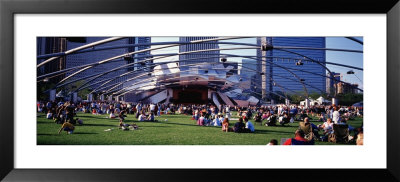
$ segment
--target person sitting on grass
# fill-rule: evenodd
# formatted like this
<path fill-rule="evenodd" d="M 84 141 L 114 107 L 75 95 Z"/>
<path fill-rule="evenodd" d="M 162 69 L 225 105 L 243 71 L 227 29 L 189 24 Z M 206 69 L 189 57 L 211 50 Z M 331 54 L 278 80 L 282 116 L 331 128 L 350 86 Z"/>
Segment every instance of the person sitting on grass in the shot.
<path fill-rule="evenodd" d="M 356 129 L 348 124 L 347 123 L 347 121 L 349 120 L 347 119 L 342 119 L 341 121 L 336 124 L 341 125 L 346 125 L 346 123 L 348 126 L 349 132 L 351 132 L 355 130 Z"/>
<path fill-rule="evenodd" d="M 78 125 L 83 125 L 83 121 L 81 119 L 77 118 L 75 120 Z"/>
<path fill-rule="evenodd" d="M 278 145 L 278 141 L 275 139 L 271 139 L 269 143 L 266 145 Z"/>
<path fill-rule="evenodd" d="M 329 134 L 333 133 L 333 123 L 331 118 L 328 118 L 326 122 L 325 122 L 321 125 L 317 126 L 320 128 L 318 129 L 322 129 L 324 130 L 323 135 L 325 135 L 321 138 L 323 142 L 324 141 L 327 141 Z"/>
<path fill-rule="evenodd" d="M 58 133 L 58 134 L 62 133 L 60 132 L 63 131 L 63 130 L 67 132 L 67 134 L 72 134 L 75 128 L 76 127 L 72 124 L 68 122 L 65 122 L 61 127 Z"/>
<path fill-rule="evenodd" d="M 255 123 L 259 122 L 261 126 L 262 124 L 262 116 L 261 112 L 257 112 L 253 119 L 255 119 Z"/>
<path fill-rule="evenodd" d="M 229 127 L 229 119 L 227 118 L 226 117 L 222 123 L 222 131 L 225 132 L 231 132 L 232 130 L 233 129 Z"/>
<path fill-rule="evenodd" d="M 323 115 L 322 113 L 319 117 L 318 123 L 319 122 L 325 122 L 326 120 L 324 113 Z"/>
<path fill-rule="evenodd" d="M 276 126 L 277 118 L 277 116 L 273 114 L 274 115 L 270 115 L 268 118 L 266 123 L 264 124 L 267 126 Z"/>
<path fill-rule="evenodd" d="M 147 117 L 146 121 L 151 121 L 152 122 L 156 121 L 155 118 L 154 112 L 151 112 L 149 116 Z"/>
<path fill-rule="evenodd" d="M 279 124 L 280 122 L 281 126 L 285 126 L 286 123 L 287 125 L 290 121 L 290 118 L 286 112 L 284 112 L 283 116 L 279 117 Z"/>
<path fill-rule="evenodd" d="M 112 119 L 116 118 L 115 114 L 113 113 L 115 112 L 110 112 L 109 118 Z"/>
<path fill-rule="evenodd" d="M 318 127 L 314 124 L 310 122 L 308 117 L 307 117 L 305 118 L 304 119 L 304 124 L 307 125 L 309 123 L 310 124 L 312 128 L 311 128 L 314 135 L 315 136 L 318 138 L 320 137 L 318 131 L 319 131 L 319 127 Z"/>
<path fill-rule="evenodd" d="M 46 116 L 47 119 L 52 119 L 53 118 L 52 114 L 53 113 L 49 110 Z"/>
<path fill-rule="evenodd" d="M 201 112 L 201 115 L 197 121 L 197 125 L 202 126 L 206 125 L 205 124 L 205 118 Z"/>
<path fill-rule="evenodd" d="M 122 110 L 119 112 L 119 116 L 118 116 L 120 120 L 120 121 L 124 121 L 125 117 L 128 117 L 125 115 L 126 111 L 124 110 Z"/>
<path fill-rule="evenodd" d="M 251 121 L 249 121 L 247 117 L 244 118 L 245 124 L 245 132 L 253 133 L 255 130 L 254 126 Z"/>
<path fill-rule="evenodd" d="M 295 132 L 295 138 L 291 138 L 285 141 L 286 142 L 282 145 L 314 145 L 314 141 L 313 139 L 309 141 L 303 137 L 305 136 L 305 135 L 303 131 L 299 129 L 298 128 Z"/>
<path fill-rule="evenodd" d="M 217 116 L 216 116 L 212 123 L 214 127 L 215 126 L 221 126 L 221 124 L 223 121 L 223 116 L 221 115 Z"/>
<path fill-rule="evenodd" d="M 144 111 L 142 111 L 138 118 L 138 121 L 145 121 L 146 117 Z"/>
<path fill-rule="evenodd" d="M 361 127 L 358 132 L 356 141 L 356 145 L 363 145 L 363 130 Z"/>
<path fill-rule="evenodd" d="M 241 133 L 245 132 L 245 124 L 243 122 L 243 118 L 241 117 L 238 122 L 236 122 L 233 129 L 235 133 Z"/>
<path fill-rule="evenodd" d="M 308 117 L 307 113 L 303 110 L 302 112 L 301 110 L 301 113 L 299 117 L 300 120 L 304 120 L 304 118 Z"/>

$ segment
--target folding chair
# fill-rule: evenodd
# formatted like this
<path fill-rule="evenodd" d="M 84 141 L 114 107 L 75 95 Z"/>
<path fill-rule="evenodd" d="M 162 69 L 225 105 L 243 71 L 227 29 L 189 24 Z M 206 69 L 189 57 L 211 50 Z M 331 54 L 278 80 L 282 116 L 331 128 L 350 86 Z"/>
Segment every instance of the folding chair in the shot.
<path fill-rule="evenodd" d="M 348 126 L 347 124 L 341 125 L 343 124 L 337 125 L 339 124 L 333 124 L 333 133 L 331 134 L 330 135 L 328 139 L 329 142 L 337 143 L 340 142 L 348 143 L 349 141 L 349 131 Z"/>

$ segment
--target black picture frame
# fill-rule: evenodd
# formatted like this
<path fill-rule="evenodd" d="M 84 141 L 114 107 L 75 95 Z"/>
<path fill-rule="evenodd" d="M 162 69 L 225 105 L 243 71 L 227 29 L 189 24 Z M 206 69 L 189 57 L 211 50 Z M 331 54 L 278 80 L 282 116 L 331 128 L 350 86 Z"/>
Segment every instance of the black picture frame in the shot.
<path fill-rule="evenodd" d="M 255 180 L 304 181 L 317 180 L 324 181 L 350 181 L 354 180 L 361 181 L 367 180 L 378 181 L 400 181 L 400 142 L 397 138 L 397 134 L 400 130 L 400 123 L 396 114 L 399 110 L 398 104 L 400 103 L 399 93 L 400 43 L 399 31 L 400 3 L 396 0 L 380 1 L 362 0 L 307 0 L 301 1 L 285 0 L 273 1 L 269 0 L 261 1 L 249 0 L 245 1 L 233 0 L 205 0 L 197 1 L 171 0 L 167 1 L 157 0 L 137 0 L 133 1 L 125 0 L 66 0 L 0 0 L 0 103 L 0 179 L 7 181 L 198 181 L 219 180 L 226 181 L 228 178 L 232 180 L 250 181 Z M 387 99 L 387 121 L 387 169 L 264 169 L 148 169 L 103 169 L 99 170 L 87 169 L 64 169 L 60 170 L 48 169 L 14 169 L 14 114 L 14 96 L 14 14 L 25 14 L 27 13 L 85 13 L 213 13 L 315 13 L 316 17 L 320 13 L 379 13 L 387 15 Z M 346 158 L 344 164 L 358 161 L 351 161 Z"/>

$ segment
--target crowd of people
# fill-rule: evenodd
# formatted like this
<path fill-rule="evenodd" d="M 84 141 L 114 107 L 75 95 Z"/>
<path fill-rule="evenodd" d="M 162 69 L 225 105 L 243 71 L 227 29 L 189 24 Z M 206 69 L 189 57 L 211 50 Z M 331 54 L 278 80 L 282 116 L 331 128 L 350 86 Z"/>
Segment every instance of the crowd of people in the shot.
<path fill-rule="evenodd" d="M 156 117 L 165 114 L 177 114 L 192 115 L 191 119 L 196 121 L 195 123 L 200 126 L 208 126 L 221 127 L 222 132 L 251 133 L 256 132 L 254 124 L 258 124 L 264 126 L 286 126 L 298 120 L 311 125 L 314 139 L 322 141 L 327 141 L 333 132 L 333 125 L 347 125 L 350 132 L 354 132 L 357 143 L 362 143 L 363 136 L 362 128 L 355 128 L 346 123 L 348 120 L 352 120 L 356 117 L 362 117 L 363 113 L 362 107 L 319 106 L 306 107 L 297 105 L 251 106 L 245 107 L 229 106 L 223 105 L 218 107 L 212 104 L 208 105 L 190 104 L 185 105 L 181 104 L 159 104 L 128 103 L 111 101 L 98 101 L 74 103 L 61 101 L 59 102 L 38 102 L 37 107 L 39 112 L 46 113 L 46 118 L 53 119 L 56 124 L 63 124 L 59 132 L 63 130 L 72 135 L 76 125 L 83 125 L 83 121 L 76 117 L 76 112 L 90 113 L 97 115 L 106 115 L 111 119 L 120 119 L 119 128 L 124 130 L 131 129 L 138 129 L 138 125 L 124 123 L 125 117 L 129 114 L 133 115 L 139 121 L 144 121 L 157 122 Z M 295 137 L 285 142 L 285 144 L 304 144 L 302 139 L 304 131 L 295 131 Z M 316 125 L 310 122 L 310 118 L 318 118 L 314 121 L 322 122 L 323 124 Z M 234 110 L 237 114 L 237 117 L 232 116 Z M 230 124 L 233 120 L 238 121 L 231 125 Z M 308 145 L 315 141 L 309 141 Z M 254 120 L 253 124 L 250 120 Z M 271 145 L 275 142 L 270 143 Z"/>

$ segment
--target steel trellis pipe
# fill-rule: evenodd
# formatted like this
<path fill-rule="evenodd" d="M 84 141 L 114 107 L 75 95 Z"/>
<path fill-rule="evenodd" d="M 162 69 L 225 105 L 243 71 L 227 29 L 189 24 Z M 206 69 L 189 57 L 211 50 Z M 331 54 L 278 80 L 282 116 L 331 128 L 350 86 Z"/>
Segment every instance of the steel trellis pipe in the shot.
<path fill-rule="evenodd" d="M 67 55 L 72 53 L 86 48 L 95 46 L 96 45 L 100 45 L 109 42 L 125 38 L 123 37 L 112 37 L 107 39 L 106 39 L 95 42 L 88 44 L 72 49 L 65 52 L 64 55 Z M 52 57 L 44 61 L 37 65 L 37 69 L 38 68 L 60 57 L 58 56 L 56 57 Z"/>
<path fill-rule="evenodd" d="M 85 53 L 89 52 L 93 52 L 107 50 L 126 48 L 131 47 L 148 46 L 161 45 L 178 44 L 180 45 L 193 44 L 197 45 L 202 44 L 224 44 L 239 45 L 256 46 L 260 46 L 256 44 L 245 43 L 233 42 L 206 42 L 194 43 L 188 42 L 174 41 L 172 42 L 161 42 L 147 43 L 129 44 L 125 44 L 113 46 L 109 46 L 97 48 L 92 48 L 95 46 L 93 46 L 89 49 L 85 48 L 85 50 L 82 50 L 69 53 L 68 55 Z M 364 51 L 358 50 L 345 49 L 325 48 L 303 47 L 298 47 L 290 46 L 292 47 L 284 46 L 273 46 L 273 48 L 286 49 L 296 49 L 317 50 L 337 51 L 348 52 L 362 53 Z M 55 53 L 42 55 L 38 55 L 36 59 L 41 59 L 56 56 L 63 56 L 67 55 L 66 52 L 58 52 L 60 53 Z"/>

